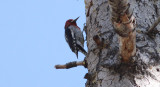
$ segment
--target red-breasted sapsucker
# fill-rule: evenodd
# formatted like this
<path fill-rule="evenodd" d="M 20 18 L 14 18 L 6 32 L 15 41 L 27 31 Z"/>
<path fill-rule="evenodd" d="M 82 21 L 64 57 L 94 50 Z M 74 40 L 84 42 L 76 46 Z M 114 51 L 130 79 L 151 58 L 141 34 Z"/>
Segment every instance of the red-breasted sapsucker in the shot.
<path fill-rule="evenodd" d="M 86 57 L 87 53 L 84 49 L 84 40 L 83 33 L 79 27 L 77 25 L 76 21 L 77 21 L 79 17 L 77 17 L 77 18 L 73 20 L 74 19 L 70 19 L 66 21 L 65 26 L 65 36 L 66 42 L 67 42 L 69 46 L 73 53 L 74 52 L 76 55 L 78 59 L 78 51 L 82 52 Z"/>

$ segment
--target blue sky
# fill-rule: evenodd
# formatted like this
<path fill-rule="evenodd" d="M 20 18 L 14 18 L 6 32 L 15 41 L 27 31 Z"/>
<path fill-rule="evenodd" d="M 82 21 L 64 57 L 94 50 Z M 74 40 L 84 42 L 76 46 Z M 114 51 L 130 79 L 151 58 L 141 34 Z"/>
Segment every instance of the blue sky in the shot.
<path fill-rule="evenodd" d="M 80 61 L 84 59 L 84 55 L 79 52 L 79 59 L 77 59 L 75 54 L 71 52 L 69 47 L 65 40 L 64 35 L 64 25 L 66 20 L 80 16 L 79 20 L 77 22 L 79 27 L 82 29 L 85 22 L 85 11 L 84 0 L 1 0 L 0 3 L 0 87 L 84 87 L 86 81 L 83 77 L 88 70 L 83 67 L 78 67 L 67 70 L 58 70 L 54 69 L 54 65 L 59 64 L 64 64 L 71 61 Z"/>

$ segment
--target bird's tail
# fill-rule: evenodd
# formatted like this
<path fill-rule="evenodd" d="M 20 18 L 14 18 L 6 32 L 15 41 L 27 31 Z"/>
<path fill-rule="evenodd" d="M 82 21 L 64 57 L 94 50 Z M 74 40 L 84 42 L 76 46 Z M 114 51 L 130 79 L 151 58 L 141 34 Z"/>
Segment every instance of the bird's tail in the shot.
<path fill-rule="evenodd" d="M 87 53 L 84 48 L 77 44 L 78 50 L 84 54 L 86 57 L 87 55 Z"/>
<path fill-rule="evenodd" d="M 75 53 L 77 57 L 78 60 L 78 51 L 77 49 Z"/>

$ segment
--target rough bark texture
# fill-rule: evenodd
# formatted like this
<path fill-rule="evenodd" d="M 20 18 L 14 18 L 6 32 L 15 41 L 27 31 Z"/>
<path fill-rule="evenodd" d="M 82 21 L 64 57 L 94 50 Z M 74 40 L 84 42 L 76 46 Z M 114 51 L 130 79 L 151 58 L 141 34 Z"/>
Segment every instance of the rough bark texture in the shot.
<path fill-rule="evenodd" d="M 136 18 L 137 24 L 136 33 L 136 47 L 137 47 L 135 56 L 131 58 L 132 60 L 131 62 L 127 64 L 121 62 L 121 58 L 119 55 L 119 41 L 117 33 L 114 30 L 111 20 L 111 15 L 108 0 L 85 0 L 86 12 L 86 24 L 87 32 L 86 30 L 87 38 L 88 54 L 86 58 L 86 60 L 88 64 L 88 73 L 85 77 L 88 79 L 86 83 L 86 87 L 160 87 L 160 35 L 159 33 L 155 34 L 151 37 L 149 36 L 145 33 L 154 22 L 160 15 L 160 1 L 158 0 L 129 0 L 129 2 L 134 10 L 133 9 L 133 14 Z M 156 29 L 160 31 L 160 25 L 158 25 Z M 99 45 L 96 44 L 98 43 Z"/>

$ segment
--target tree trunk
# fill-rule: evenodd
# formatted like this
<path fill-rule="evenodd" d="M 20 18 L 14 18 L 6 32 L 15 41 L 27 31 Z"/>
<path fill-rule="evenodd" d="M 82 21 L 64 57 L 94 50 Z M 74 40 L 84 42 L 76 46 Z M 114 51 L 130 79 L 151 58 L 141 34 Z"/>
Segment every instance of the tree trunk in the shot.
<path fill-rule="evenodd" d="M 86 58 L 87 63 L 88 73 L 85 77 L 87 79 L 86 86 L 87 87 L 160 87 L 160 43 L 160 34 L 158 33 L 153 33 L 149 35 L 146 33 L 147 31 L 160 15 L 160 1 L 158 0 L 131 0 L 129 1 L 130 5 L 134 10 L 133 11 L 133 15 L 136 19 L 137 23 L 136 32 L 136 52 L 135 54 L 128 63 L 123 63 L 121 60 L 120 50 L 119 44 L 120 42 L 119 35 L 116 33 L 111 20 L 112 15 L 111 14 L 111 9 L 109 5 L 109 1 L 107 0 L 85 0 L 86 12 L 86 29 L 87 27 L 86 33 L 87 37 L 88 55 Z M 160 30 L 160 26 L 159 24 L 155 30 Z"/>

